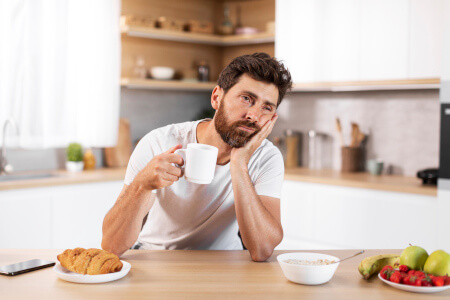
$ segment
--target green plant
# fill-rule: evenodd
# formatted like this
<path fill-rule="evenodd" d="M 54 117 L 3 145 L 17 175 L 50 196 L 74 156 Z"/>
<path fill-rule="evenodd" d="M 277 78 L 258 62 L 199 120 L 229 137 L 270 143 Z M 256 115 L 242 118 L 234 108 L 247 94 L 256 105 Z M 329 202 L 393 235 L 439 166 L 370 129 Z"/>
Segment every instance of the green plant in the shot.
<path fill-rule="evenodd" d="M 81 144 L 77 143 L 70 143 L 66 150 L 67 157 L 67 161 L 71 161 L 78 162 L 83 161 L 83 155 L 82 148 Z"/>

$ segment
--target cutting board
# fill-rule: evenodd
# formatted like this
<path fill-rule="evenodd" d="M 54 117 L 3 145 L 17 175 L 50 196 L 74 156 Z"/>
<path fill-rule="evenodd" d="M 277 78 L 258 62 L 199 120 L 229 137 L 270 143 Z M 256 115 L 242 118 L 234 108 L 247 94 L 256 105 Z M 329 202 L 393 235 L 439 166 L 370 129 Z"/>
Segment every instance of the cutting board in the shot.
<path fill-rule="evenodd" d="M 118 135 L 118 141 L 115 147 L 104 148 L 105 161 L 106 167 L 126 167 L 128 163 L 130 157 L 132 153 L 132 146 L 131 137 L 130 124 L 129 120 L 124 118 L 120 118 L 119 122 Z"/>

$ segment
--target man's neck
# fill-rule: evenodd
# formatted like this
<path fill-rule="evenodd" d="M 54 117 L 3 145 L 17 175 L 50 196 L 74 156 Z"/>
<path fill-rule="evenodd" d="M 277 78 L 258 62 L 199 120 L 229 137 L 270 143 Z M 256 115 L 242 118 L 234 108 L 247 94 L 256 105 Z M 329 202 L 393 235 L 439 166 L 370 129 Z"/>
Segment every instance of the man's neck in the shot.
<path fill-rule="evenodd" d="M 231 153 L 232 148 L 222 140 L 222 139 L 215 129 L 215 125 L 213 120 L 205 122 L 200 122 L 197 127 L 196 134 L 198 143 L 205 144 L 217 147 L 219 149 L 218 154 L 217 165 L 226 165 L 230 161 Z"/>

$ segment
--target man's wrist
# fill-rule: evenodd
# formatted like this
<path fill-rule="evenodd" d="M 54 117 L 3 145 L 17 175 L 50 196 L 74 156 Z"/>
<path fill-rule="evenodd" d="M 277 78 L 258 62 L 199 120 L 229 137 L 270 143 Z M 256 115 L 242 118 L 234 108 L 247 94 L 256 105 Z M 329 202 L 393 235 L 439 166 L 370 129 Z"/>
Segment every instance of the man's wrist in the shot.
<path fill-rule="evenodd" d="M 230 169 L 234 169 L 248 172 L 248 163 L 247 163 L 243 160 L 231 160 L 230 163 Z"/>

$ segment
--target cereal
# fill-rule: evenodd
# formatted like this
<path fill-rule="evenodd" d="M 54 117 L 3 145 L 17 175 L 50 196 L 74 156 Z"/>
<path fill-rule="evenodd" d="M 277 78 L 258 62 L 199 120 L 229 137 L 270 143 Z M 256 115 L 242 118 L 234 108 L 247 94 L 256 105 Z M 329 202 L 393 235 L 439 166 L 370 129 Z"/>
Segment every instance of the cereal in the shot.
<path fill-rule="evenodd" d="M 310 260 L 306 260 L 290 259 L 283 261 L 290 264 L 299 265 L 328 265 L 334 263 L 336 262 L 334 260 L 332 261 L 326 259 Z"/>

